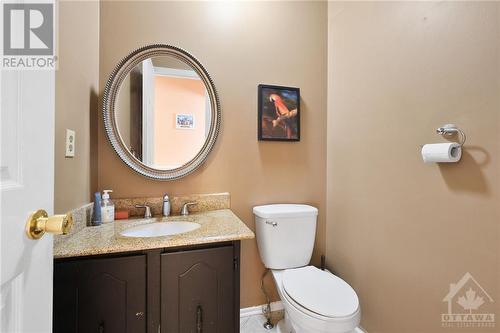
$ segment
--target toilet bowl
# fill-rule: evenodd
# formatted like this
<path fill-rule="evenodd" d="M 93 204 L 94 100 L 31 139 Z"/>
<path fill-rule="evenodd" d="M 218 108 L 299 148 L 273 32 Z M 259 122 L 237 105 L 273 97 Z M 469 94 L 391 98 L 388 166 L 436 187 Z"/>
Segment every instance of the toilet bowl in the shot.
<path fill-rule="evenodd" d="M 314 243 L 318 210 L 314 207 L 306 205 L 290 204 L 278 204 L 254 207 L 258 248 L 264 265 L 271 270 L 277 289 L 285 310 L 285 320 L 278 325 L 278 333 L 351 333 L 359 325 L 361 314 L 358 297 L 352 287 L 340 278 L 329 272 L 321 270 L 313 266 L 308 266 L 312 255 Z"/>
<path fill-rule="evenodd" d="M 305 332 L 324 333 L 337 333 L 352 332 L 359 325 L 361 315 L 358 298 L 354 290 L 346 282 L 329 272 L 320 270 L 312 266 L 307 266 L 303 268 L 287 270 L 272 270 L 272 274 L 286 313 L 284 327 L 288 327 L 288 331 L 282 333 L 301 333 Z"/>

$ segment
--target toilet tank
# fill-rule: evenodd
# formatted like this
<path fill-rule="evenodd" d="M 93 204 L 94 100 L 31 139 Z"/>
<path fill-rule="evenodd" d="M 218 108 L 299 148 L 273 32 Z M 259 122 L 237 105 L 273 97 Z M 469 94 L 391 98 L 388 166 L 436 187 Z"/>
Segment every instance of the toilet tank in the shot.
<path fill-rule="evenodd" d="M 261 258 L 265 266 L 270 269 L 285 269 L 305 266 L 309 264 L 312 254 L 314 245 L 318 211 L 315 207 L 299 204 L 274 204 L 253 207 L 253 212 L 255 216 L 257 242 Z"/>

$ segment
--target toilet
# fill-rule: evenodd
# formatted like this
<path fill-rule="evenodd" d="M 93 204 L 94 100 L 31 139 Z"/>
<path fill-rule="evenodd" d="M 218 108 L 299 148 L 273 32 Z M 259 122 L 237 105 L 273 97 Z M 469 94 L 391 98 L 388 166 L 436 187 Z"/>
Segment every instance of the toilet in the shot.
<path fill-rule="evenodd" d="M 257 241 L 261 258 L 265 266 L 271 270 L 277 289 L 285 310 L 285 318 L 278 325 L 278 333 L 350 333 L 355 331 L 359 324 L 361 315 L 358 296 L 349 284 L 328 271 L 324 271 L 313 266 L 308 266 L 312 255 L 315 237 L 318 211 L 315 207 L 298 204 L 274 204 L 253 207 L 253 212 L 255 216 Z"/>

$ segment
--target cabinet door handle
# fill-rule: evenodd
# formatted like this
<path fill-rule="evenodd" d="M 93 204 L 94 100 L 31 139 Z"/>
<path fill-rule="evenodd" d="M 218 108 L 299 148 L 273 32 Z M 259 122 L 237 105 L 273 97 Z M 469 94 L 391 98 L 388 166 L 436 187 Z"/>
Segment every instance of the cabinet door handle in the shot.
<path fill-rule="evenodd" d="M 196 313 L 196 325 L 197 333 L 202 333 L 203 323 L 203 310 L 201 305 L 198 305 Z"/>
<path fill-rule="evenodd" d="M 101 322 L 99 325 L 98 329 L 98 333 L 104 333 L 104 322 Z"/>

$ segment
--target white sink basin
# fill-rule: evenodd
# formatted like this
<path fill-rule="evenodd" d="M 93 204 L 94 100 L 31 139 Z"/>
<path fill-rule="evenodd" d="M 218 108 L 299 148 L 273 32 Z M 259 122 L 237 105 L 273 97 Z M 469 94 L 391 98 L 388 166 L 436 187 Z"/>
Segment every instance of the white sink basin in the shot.
<path fill-rule="evenodd" d="M 141 225 L 124 230 L 121 233 L 122 236 L 127 237 L 154 237 L 175 235 L 192 231 L 198 229 L 201 225 L 197 223 L 180 221 L 158 222 Z"/>

